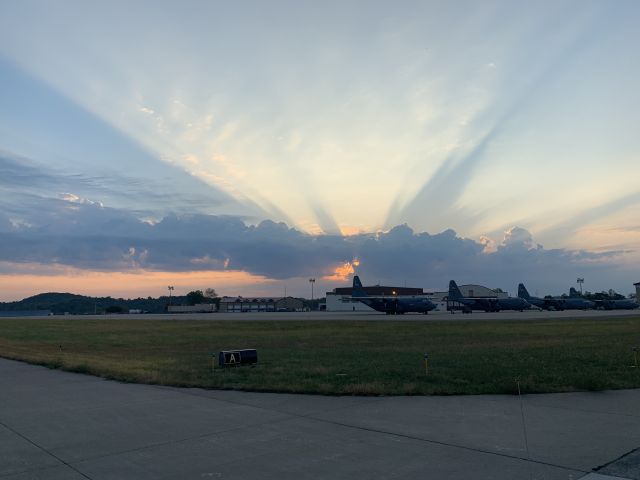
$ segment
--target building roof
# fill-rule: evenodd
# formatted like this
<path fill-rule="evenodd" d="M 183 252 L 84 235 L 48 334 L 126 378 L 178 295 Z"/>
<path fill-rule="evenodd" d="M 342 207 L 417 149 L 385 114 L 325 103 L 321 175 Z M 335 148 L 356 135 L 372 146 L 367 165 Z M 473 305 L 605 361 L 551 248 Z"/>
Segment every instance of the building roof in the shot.
<path fill-rule="evenodd" d="M 296 299 L 290 296 L 286 297 L 246 297 L 238 296 L 236 297 L 222 297 L 220 301 L 222 303 L 275 303 L 282 300 L 287 299 Z"/>
<path fill-rule="evenodd" d="M 273 303 L 277 301 L 282 299 L 284 297 L 245 297 L 239 296 L 237 297 L 224 297 L 221 299 L 221 303 Z"/>
<path fill-rule="evenodd" d="M 498 292 L 485 286 L 476 284 L 467 284 L 465 285 L 460 285 L 459 288 L 463 294 L 463 295 L 474 298 L 495 298 L 499 296 Z"/>

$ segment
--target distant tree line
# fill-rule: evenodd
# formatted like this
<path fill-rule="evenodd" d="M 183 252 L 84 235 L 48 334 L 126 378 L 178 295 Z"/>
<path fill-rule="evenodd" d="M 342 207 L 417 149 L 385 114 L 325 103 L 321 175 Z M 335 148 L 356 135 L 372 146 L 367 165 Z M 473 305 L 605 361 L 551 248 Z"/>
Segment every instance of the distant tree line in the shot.
<path fill-rule="evenodd" d="M 614 291 L 613 289 L 609 289 L 609 291 L 605 291 L 597 292 L 593 293 L 589 291 L 585 291 L 582 295 L 581 293 L 574 290 L 573 295 L 581 297 L 590 300 L 594 301 L 599 300 L 619 300 L 627 298 L 632 298 L 634 294 L 631 294 L 627 297 Z M 569 298 L 569 295 L 563 294 L 559 297 L 564 298 Z M 546 295 L 545 298 L 554 298 L 550 295 Z"/>
<path fill-rule="evenodd" d="M 86 296 L 69 293 L 44 293 L 13 302 L 0 302 L 0 311 L 15 311 L 48 310 L 55 314 L 61 314 L 67 312 L 71 314 L 95 314 L 128 312 L 130 310 L 138 310 L 149 313 L 161 313 L 166 312 L 170 301 L 172 305 L 194 305 L 200 303 L 219 303 L 219 299 L 214 289 L 209 288 L 204 291 L 198 290 L 193 291 L 183 296 L 172 296 L 170 300 L 168 296 L 128 299 L 108 297 L 96 297 Z"/>
<path fill-rule="evenodd" d="M 600 292 L 592 293 L 588 291 L 584 292 L 584 298 L 591 300 L 618 300 L 625 299 L 625 296 L 614 291 L 611 288 L 608 292 L 604 291 Z"/>

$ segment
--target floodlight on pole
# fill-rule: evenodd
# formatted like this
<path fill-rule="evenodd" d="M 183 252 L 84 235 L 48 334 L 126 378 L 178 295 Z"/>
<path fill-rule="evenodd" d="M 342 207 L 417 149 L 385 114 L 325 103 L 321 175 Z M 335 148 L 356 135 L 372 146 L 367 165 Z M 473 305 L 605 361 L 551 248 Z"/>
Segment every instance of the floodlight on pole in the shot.
<path fill-rule="evenodd" d="M 316 279 L 314 278 L 310 278 L 309 281 L 311 285 L 311 300 L 313 303 L 314 295 L 314 286 Z"/>
<path fill-rule="evenodd" d="M 172 291 L 174 290 L 174 286 L 168 286 L 167 289 L 168 287 L 169 295 L 169 306 L 171 306 L 171 299 Z"/>
<path fill-rule="evenodd" d="M 582 289 L 582 285 L 584 282 L 584 278 L 577 278 L 577 282 L 580 288 L 580 292 L 582 296 L 583 291 Z"/>

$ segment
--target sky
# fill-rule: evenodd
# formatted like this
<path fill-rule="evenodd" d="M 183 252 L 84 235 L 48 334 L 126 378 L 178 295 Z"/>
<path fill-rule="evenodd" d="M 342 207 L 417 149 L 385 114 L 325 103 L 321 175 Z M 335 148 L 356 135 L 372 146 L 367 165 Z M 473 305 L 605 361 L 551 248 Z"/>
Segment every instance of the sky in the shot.
<path fill-rule="evenodd" d="M 316 294 L 347 284 L 355 271 L 366 284 L 389 283 L 444 290 L 452 277 L 460 283 L 480 283 L 515 293 L 519 281 L 540 294 L 565 292 L 582 276 L 585 290 L 613 289 L 626 294 L 640 278 L 640 149 L 639 31 L 640 5 L 637 1 L 469 2 L 272 1 L 208 2 L 117 1 L 103 2 L 26 0 L 0 3 L 0 300 L 13 300 L 47 290 L 129 297 L 167 294 L 167 285 L 176 285 L 175 294 L 211 287 L 226 295 L 310 295 L 309 278 L 316 278 Z"/>

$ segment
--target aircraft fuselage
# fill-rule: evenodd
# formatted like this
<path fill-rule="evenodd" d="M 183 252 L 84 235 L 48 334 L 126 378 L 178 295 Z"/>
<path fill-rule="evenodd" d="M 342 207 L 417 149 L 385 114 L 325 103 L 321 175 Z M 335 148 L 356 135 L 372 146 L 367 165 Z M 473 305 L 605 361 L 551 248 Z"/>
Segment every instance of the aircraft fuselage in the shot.
<path fill-rule="evenodd" d="M 412 298 L 386 297 L 353 297 L 377 311 L 383 312 L 389 314 L 401 314 L 413 312 L 418 313 L 427 313 L 437 307 L 428 299 Z"/>

